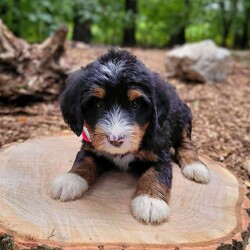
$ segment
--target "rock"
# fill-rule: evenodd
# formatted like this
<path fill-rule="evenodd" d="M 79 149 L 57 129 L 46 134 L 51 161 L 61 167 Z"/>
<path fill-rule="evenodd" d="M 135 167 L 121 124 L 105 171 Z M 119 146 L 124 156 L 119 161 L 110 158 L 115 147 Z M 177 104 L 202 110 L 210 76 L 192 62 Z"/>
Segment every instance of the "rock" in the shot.
<path fill-rule="evenodd" d="M 172 50 L 166 54 L 166 67 L 168 71 L 172 74 L 176 76 L 187 80 L 200 82 L 215 81 L 219 81 L 225 79 L 226 75 L 229 70 L 229 62 L 230 54 L 229 50 L 216 46 L 214 42 L 210 40 L 207 40 L 196 43 L 188 44 Z"/>

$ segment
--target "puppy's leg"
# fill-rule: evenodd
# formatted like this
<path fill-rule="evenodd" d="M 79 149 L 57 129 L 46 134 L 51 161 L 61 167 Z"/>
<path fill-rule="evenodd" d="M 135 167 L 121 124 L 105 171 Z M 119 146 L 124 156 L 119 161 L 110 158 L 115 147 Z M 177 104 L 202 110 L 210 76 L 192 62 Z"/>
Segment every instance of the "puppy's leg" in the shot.
<path fill-rule="evenodd" d="M 69 172 L 62 175 L 54 179 L 51 189 L 51 194 L 52 198 L 56 199 L 60 199 L 62 201 L 74 200 L 82 196 L 85 191 L 87 191 L 90 186 L 92 186 L 97 176 L 97 166 L 93 157 L 89 154 L 83 150 L 80 150 L 77 155 L 72 168 Z"/>
<path fill-rule="evenodd" d="M 131 203 L 131 208 L 133 216 L 137 219 L 146 223 L 159 223 L 163 221 L 168 218 L 169 214 L 169 207 L 168 205 L 170 197 L 170 193 L 172 178 L 172 170 L 171 166 L 168 162 L 167 164 L 161 164 L 154 166 L 149 169 L 140 177 L 135 195 Z"/>
<path fill-rule="evenodd" d="M 202 183 L 208 183 L 210 180 L 210 172 L 206 165 L 199 160 L 196 148 L 195 147 L 191 140 L 191 126 L 187 123 L 182 132 L 182 134 L 180 146 L 175 149 L 176 150 L 175 154 L 182 171 L 183 175 L 187 178 L 194 181 Z"/>

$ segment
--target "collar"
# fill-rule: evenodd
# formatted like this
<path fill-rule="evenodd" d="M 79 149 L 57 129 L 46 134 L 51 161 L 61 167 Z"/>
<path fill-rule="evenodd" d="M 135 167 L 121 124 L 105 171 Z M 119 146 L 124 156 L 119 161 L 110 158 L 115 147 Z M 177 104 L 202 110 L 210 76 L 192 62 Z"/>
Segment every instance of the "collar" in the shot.
<path fill-rule="evenodd" d="M 82 135 L 82 139 L 88 143 L 92 142 L 91 141 L 89 133 L 86 127 L 83 127 Z"/>

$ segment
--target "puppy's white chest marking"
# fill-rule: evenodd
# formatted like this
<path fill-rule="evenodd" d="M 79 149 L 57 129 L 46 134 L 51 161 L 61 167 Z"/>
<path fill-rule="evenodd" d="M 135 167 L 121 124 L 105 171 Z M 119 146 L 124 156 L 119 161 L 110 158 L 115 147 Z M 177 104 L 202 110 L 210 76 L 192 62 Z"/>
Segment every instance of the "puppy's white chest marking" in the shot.
<path fill-rule="evenodd" d="M 105 153 L 96 153 L 100 156 L 102 156 L 108 159 L 118 168 L 123 171 L 127 171 L 129 167 L 129 164 L 135 160 L 135 157 L 133 153 L 130 153 L 123 156 L 117 155 L 113 155 Z"/>
<path fill-rule="evenodd" d="M 115 164 L 116 168 L 117 166 L 120 170 L 124 171 L 128 170 L 129 166 L 129 165 L 133 160 L 134 162 L 134 158 L 135 158 L 133 154 L 131 153 L 132 154 L 128 154 L 124 156 L 111 156 L 107 157 Z"/>
<path fill-rule="evenodd" d="M 116 156 L 112 159 L 114 163 L 119 169 L 124 171 L 128 170 L 129 166 L 129 165 L 134 159 L 134 155 L 132 154 L 127 154 L 129 155 L 121 156 Z"/>

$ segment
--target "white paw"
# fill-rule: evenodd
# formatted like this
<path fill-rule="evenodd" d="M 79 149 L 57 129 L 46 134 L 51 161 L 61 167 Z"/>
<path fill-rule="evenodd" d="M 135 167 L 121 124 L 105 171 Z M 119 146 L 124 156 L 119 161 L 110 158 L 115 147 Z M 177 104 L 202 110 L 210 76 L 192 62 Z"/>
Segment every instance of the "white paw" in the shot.
<path fill-rule="evenodd" d="M 88 188 L 89 187 L 87 181 L 83 178 L 76 174 L 72 173 L 66 173 L 54 179 L 54 180 L 51 187 L 51 195 L 53 199 L 59 199 L 62 201 L 73 200 L 79 198 Z"/>
<path fill-rule="evenodd" d="M 147 195 L 140 195 L 132 200 L 131 207 L 133 216 L 137 219 L 141 221 L 143 221 L 147 223 L 159 223 L 165 220 L 169 215 L 169 207 L 165 201 L 155 198 L 153 198 Z"/>
<path fill-rule="evenodd" d="M 183 175 L 187 178 L 191 180 L 193 180 L 197 182 L 204 183 L 209 183 L 210 179 L 210 172 L 208 168 L 203 164 L 200 162 L 194 162 L 194 163 L 187 165 L 186 165 L 182 171 Z"/>

